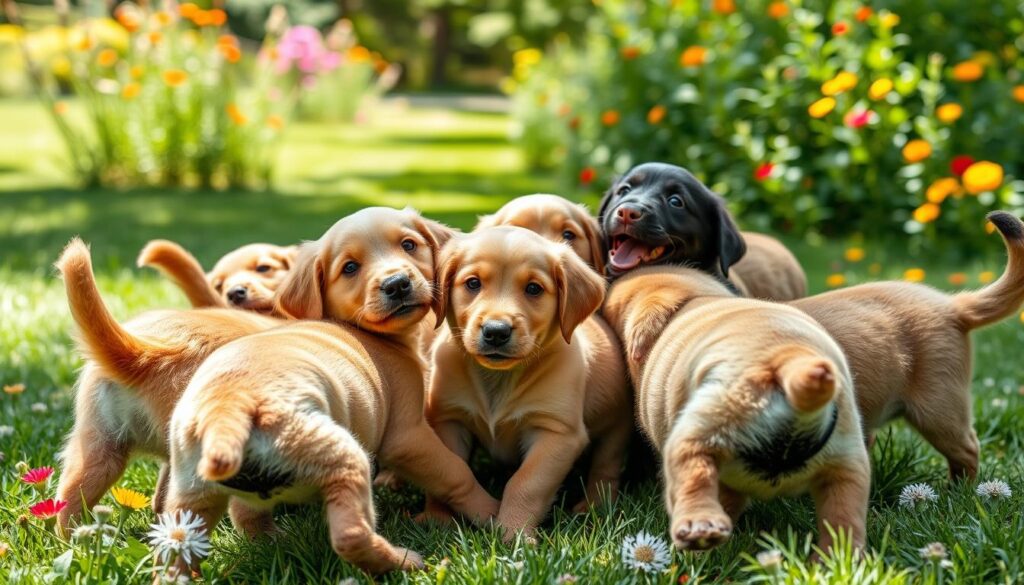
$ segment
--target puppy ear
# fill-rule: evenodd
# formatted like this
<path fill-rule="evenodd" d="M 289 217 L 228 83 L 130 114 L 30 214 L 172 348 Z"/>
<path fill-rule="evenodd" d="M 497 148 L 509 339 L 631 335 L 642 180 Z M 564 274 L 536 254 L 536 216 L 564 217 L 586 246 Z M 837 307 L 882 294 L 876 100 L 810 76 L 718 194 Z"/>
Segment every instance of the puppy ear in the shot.
<path fill-rule="evenodd" d="M 739 261 L 746 252 L 746 244 L 723 202 L 719 200 L 716 205 L 718 218 L 718 235 L 717 239 L 719 263 L 723 278 L 728 276 L 729 267 Z"/>
<path fill-rule="evenodd" d="M 295 245 L 289 245 L 291 246 L 282 247 L 277 251 L 277 255 L 286 270 L 291 269 L 297 257 L 299 251 L 299 247 Z"/>
<path fill-rule="evenodd" d="M 612 181 L 611 184 L 604 194 L 600 202 L 598 210 L 597 219 L 599 225 L 603 225 L 603 219 L 607 212 L 616 189 L 621 177 L 616 176 Z"/>
<path fill-rule="evenodd" d="M 295 261 L 287 276 L 275 294 L 275 312 L 294 319 L 322 319 L 324 315 L 323 291 L 325 279 L 325 266 L 320 250 L 321 246 L 320 242 L 307 242 L 300 247 Z"/>
<path fill-rule="evenodd" d="M 554 272 L 557 288 L 559 308 L 558 314 L 561 332 L 566 342 L 570 344 L 574 330 L 598 309 L 604 301 L 606 286 L 605 280 L 592 269 L 569 247 L 565 246 Z"/>
<path fill-rule="evenodd" d="M 579 220 L 592 253 L 591 263 L 595 271 L 600 275 L 604 275 L 605 271 L 605 261 L 607 253 L 605 249 L 600 226 L 597 221 L 590 215 L 588 210 L 583 206 L 579 204 Z"/>
<path fill-rule="evenodd" d="M 435 328 L 439 328 L 445 320 L 447 315 L 451 289 L 455 275 L 461 262 L 461 250 L 457 239 L 445 246 L 439 254 L 440 258 L 438 262 L 439 267 L 435 272 L 435 293 L 432 308 L 435 314 Z"/>
<path fill-rule="evenodd" d="M 457 232 L 456 230 L 436 221 L 420 216 L 418 216 L 414 222 L 414 227 L 428 242 L 434 252 L 435 259 L 437 258 L 437 254 L 445 245 Z"/>
<path fill-rule="evenodd" d="M 477 223 L 473 229 L 475 231 L 485 228 L 493 227 L 498 225 L 497 220 L 496 214 L 479 215 Z"/>

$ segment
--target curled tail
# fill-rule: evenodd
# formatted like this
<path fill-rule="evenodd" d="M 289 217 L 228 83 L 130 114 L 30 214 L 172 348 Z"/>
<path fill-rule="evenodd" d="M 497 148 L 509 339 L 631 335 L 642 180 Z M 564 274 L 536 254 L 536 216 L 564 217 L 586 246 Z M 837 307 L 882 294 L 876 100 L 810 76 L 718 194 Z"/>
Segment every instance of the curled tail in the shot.
<path fill-rule="evenodd" d="M 815 412 L 830 402 L 836 395 L 838 374 L 836 365 L 832 360 L 817 353 L 808 348 L 801 348 L 782 352 L 776 359 L 775 379 L 783 389 L 787 400 L 794 409 L 800 412 Z"/>
<path fill-rule="evenodd" d="M 952 299 L 954 310 L 966 329 L 971 330 L 999 321 L 1016 312 L 1024 302 L 1024 222 L 1012 214 L 1002 211 L 994 211 L 987 216 L 1003 238 L 1008 254 L 1007 265 L 1001 277 L 993 283 L 978 291 L 957 294 Z"/>
<path fill-rule="evenodd" d="M 149 266 L 156 268 L 178 285 L 186 295 L 193 307 L 197 308 L 212 307 L 227 307 L 226 303 L 210 285 L 200 264 L 193 255 L 176 243 L 166 240 L 152 240 L 141 251 L 137 261 L 138 267 Z"/>
<path fill-rule="evenodd" d="M 229 384 L 224 386 L 205 388 L 202 403 L 197 411 L 196 434 L 201 446 L 201 457 L 197 467 L 197 475 L 209 481 L 224 481 L 236 475 L 242 466 L 245 447 L 252 431 L 256 409 L 246 395 L 240 396 Z"/>
<path fill-rule="evenodd" d="M 70 241 L 56 264 L 63 277 L 70 310 L 80 330 L 80 345 L 86 354 L 100 364 L 105 373 L 126 386 L 137 386 L 157 375 L 161 360 L 170 353 L 175 353 L 178 349 L 152 343 L 132 334 L 122 327 L 109 311 L 100 294 L 94 276 L 89 249 L 77 236 Z"/>

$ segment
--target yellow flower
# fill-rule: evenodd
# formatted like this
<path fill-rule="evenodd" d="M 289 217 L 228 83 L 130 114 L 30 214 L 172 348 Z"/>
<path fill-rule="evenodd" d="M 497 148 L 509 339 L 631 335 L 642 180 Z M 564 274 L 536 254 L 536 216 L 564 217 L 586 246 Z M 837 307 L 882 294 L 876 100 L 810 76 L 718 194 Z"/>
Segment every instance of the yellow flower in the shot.
<path fill-rule="evenodd" d="M 273 114 L 267 117 L 266 123 L 269 128 L 276 130 L 281 130 L 284 125 L 284 121 L 282 117 L 275 114 Z"/>
<path fill-rule="evenodd" d="M 831 97 L 825 97 L 816 101 L 809 106 L 808 111 L 811 117 L 816 118 L 821 118 L 833 111 L 836 105 L 836 100 Z"/>
<path fill-rule="evenodd" d="M 980 161 L 971 165 L 964 173 L 962 178 L 966 191 L 971 194 L 976 195 L 987 191 L 991 191 L 1002 185 L 1004 175 L 1003 168 L 998 164 L 988 161 Z"/>
<path fill-rule="evenodd" d="M 9 550 L 9 545 L 5 542 L 0 541 L 0 558 L 2 558 L 6 556 Z"/>
<path fill-rule="evenodd" d="M 839 273 L 835 273 L 830 275 L 826 278 L 826 285 L 830 288 L 835 288 L 843 286 L 846 282 L 846 279 L 844 275 Z"/>
<path fill-rule="evenodd" d="M 855 88 L 858 82 L 858 76 L 848 71 L 842 71 L 832 79 L 824 83 L 821 88 L 822 93 L 827 96 L 832 96 L 840 94 Z"/>
<path fill-rule="evenodd" d="M 934 204 L 941 204 L 945 199 L 951 195 L 958 195 L 961 191 L 961 186 L 957 178 L 947 177 L 938 179 L 929 186 L 926 191 L 926 197 L 927 201 Z"/>
<path fill-rule="evenodd" d="M 916 139 L 908 142 L 901 151 L 905 161 L 909 164 L 912 164 L 920 162 L 928 158 L 932 153 L 932 147 L 927 141 L 920 139 Z"/>
<path fill-rule="evenodd" d="M 1012 95 L 1015 100 L 1021 103 L 1024 103 L 1024 85 L 1016 85 L 1012 90 Z"/>
<path fill-rule="evenodd" d="M 882 27 L 887 29 L 891 29 L 896 27 L 900 22 L 900 18 L 897 14 L 887 11 L 883 11 L 879 16 L 879 21 Z"/>
<path fill-rule="evenodd" d="M 122 90 L 121 94 L 123 98 L 127 100 L 131 100 L 138 96 L 141 90 L 140 84 L 136 82 L 130 82 L 125 84 Z"/>
<path fill-rule="evenodd" d="M 247 122 L 247 118 L 241 111 L 236 104 L 232 103 L 226 107 L 226 111 L 228 115 L 235 124 L 239 126 L 244 126 Z"/>
<path fill-rule="evenodd" d="M 923 204 L 914 210 L 913 215 L 914 220 L 923 224 L 929 223 L 937 219 L 941 213 L 941 208 L 935 203 L 928 202 Z"/>
<path fill-rule="evenodd" d="M 948 281 L 952 286 L 960 286 L 964 285 L 967 281 L 967 274 L 960 272 L 949 274 Z"/>
<path fill-rule="evenodd" d="M 987 221 L 984 228 L 987 234 L 991 234 L 995 232 L 995 226 L 991 221 Z"/>
<path fill-rule="evenodd" d="M 17 384 L 5 385 L 3 387 L 3 391 L 7 394 L 12 395 L 21 394 L 25 389 L 25 384 L 21 383 L 15 383 Z"/>
<path fill-rule="evenodd" d="M 922 282 L 925 278 L 925 270 L 918 268 L 907 269 L 904 273 L 904 280 L 911 282 Z"/>
<path fill-rule="evenodd" d="M 116 503 L 124 507 L 134 510 L 138 510 L 147 506 L 150 501 L 149 497 L 137 491 L 121 487 L 115 487 L 111 489 L 111 494 Z"/>
<path fill-rule="evenodd" d="M 103 67 L 111 67 L 118 61 L 118 55 L 116 51 L 110 48 L 101 50 L 97 57 L 97 63 Z"/>
<path fill-rule="evenodd" d="M 601 123 L 606 126 L 610 127 L 618 124 L 620 120 L 620 115 L 618 111 L 614 110 L 608 110 L 603 112 L 601 116 Z"/>
<path fill-rule="evenodd" d="M 713 10 L 718 13 L 726 15 L 734 13 L 736 10 L 736 6 L 734 0 L 713 0 Z"/>
<path fill-rule="evenodd" d="M 981 63 L 972 60 L 968 60 L 957 64 L 953 67 L 952 76 L 956 81 L 965 82 L 971 82 L 976 81 L 982 77 L 984 73 L 984 69 Z"/>
<path fill-rule="evenodd" d="M 165 84 L 171 87 L 177 87 L 185 83 L 188 79 L 188 75 L 185 71 L 178 69 L 171 69 L 163 72 L 162 75 Z"/>
<path fill-rule="evenodd" d="M 161 10 L 156 12 L 152 16 L 152 21 L 155 26 L 167 26 L 173 23 L 174 19 L 173 15 L 166 11 Z"/>
<path fill-rule="evenodd" d="M 346 58 L 353 63 L 364 63 L 372 61 L 372 55 L 369 49 L 360 45 L 355 45 L 348 50 L 346 54 Z"/>
<path fill-rule="evenodd" d="M 788 15 L 789 13 L 789 8 L 785 1 L 776 1 L 769 4 L 767 8 L 767 13 L 770 18 L 778 20 Z"/>
<path fill-rule="evenodd" d="M 697 67 L 703 64 L 706 59 L 707 49 L 700 46 L 690 46 L 680 55 L 680 64 L 685 67 Z"/>
<path fill-rule="evenodd" d="M 991 271 L 984 271 L 979 274 L 979 282 L 983 284 L 987 284 L 992 282 L 995 278 L 995 273 Z"/>
<path fill-rule="evenodd" d="M 856 263 L 862 261 L 865 256 L 865 252 L 862 248 L 858 247 L 851 247 L 846 249 L 844 253 L 844 257 L 847 261 Z"/>
<path fill-rule="evenodd" d="M 870 86 L 868 92 L 870 99 L 875 100 L 880 100 L 886 97 L 893 89 L 894 85 L 891 79 L 886 78 L 882 78 L 873 82 Z"/>
<path fill-rule="evenodd" d="M 533 48 L 517 50 L 513 55 L 513 61 L 516 66 L 531 66 L 540 62 L 542 57 L 542 53 L 539 49 Z"/>
<path fill-rule="evenodd" d="M 664 118 L 667 112 L 666 106 L 658 104 L 652 107 L 647 114 L 647 120 L 649 124 L 656 125 L 660 123 Z"/>
<path fill-rule="evenodd" d="M 64 56 L 60 56 L 51 61 L 51 71 L 56 77 L 63 78 L 70 76 L 72 69 L 70 60 Z"/>
<path fill-rule="evenodd" d="M 949 124 L 954 122 L 962 116 L 963 110 L 961 105 L 954 103 L 947 103 L 940 106 L 936 109 L 936 114 L 939 120 L 945 123 Z"/>
<path fill-rule="evenodd" d="M 61 116 L 65 115 L 68 110 L 68 103 L 61 101 L 57 101 L 59 102 L 54 103 L 53 109 L 56 115 Z"/>
<path fill-rule="evenodd" d="M 143 76 L 145 71 L 143 67 L 138 65 L 130 67 L 130 76 L 134 79 L 139 79 Z"/>

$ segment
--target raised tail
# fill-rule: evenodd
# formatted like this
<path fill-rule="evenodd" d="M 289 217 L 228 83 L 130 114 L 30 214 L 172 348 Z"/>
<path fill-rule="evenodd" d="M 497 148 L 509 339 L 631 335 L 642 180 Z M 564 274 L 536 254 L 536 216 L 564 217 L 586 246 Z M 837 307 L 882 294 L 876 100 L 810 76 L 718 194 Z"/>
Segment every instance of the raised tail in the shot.
<path fill-rule="evenodd" d="M 954 310 L 966 329 L 971 330 L 999 321 L 1016 312 L 1024 302 L 1024 222 L 1012 214 L 1004 211 L 994 211 L 987 216 L 1003 238 L 1008 254 L 1007 266 L 1000 278 L 981 290 L 957 294 L 952 299 Z"/>
<path fill-rule="evenodd" d="M 152 240 L 141 251 L 137 261 L 139 267 L 148 266 L 156 268 L 178 285 L 186 295 L 193 307 L 197 308 L 212 307 L 226 307 L 227 305 L 208 282 L 201 265 L 194 256 L 177 243 L 166 240 Z"/>
<path fill-rule="evenodd" d="M 782 388 L 787 400 L 793 408 L 799 412 L 812 413 L 827 405 L 836 395 L 838 374 L 835 362 L 807 348 L 794 348 L 779 354 L 775 361 L 775 379 Z"/>
<path fill-rule="evenodd" d="M 125 330 L 109 311 L 100 294 L 94 276 L 89 249 L 77 236 L 70 241 L 56 264 L 63 277 L 70 310 L 80 330 L 80 345 L 87 355 L 99 363 L 105 373 L 126 386 L 136 386 L 154 376 L 162 358 L 178 349 L 152 343 L 136 336 Z"/>
<path fill-rule="evenodd" d="M 256 412 L 255 405 L 249 396 L 236 392 L 230 384 L 204 388 L 202 403 L 197 410 L 196 433 L 201 445 L 201 457 L 197 467 L 197 475 L 209 481 L 224 481 L 236 475 L 242 466 L 245 447 L 251 433 Z"/>

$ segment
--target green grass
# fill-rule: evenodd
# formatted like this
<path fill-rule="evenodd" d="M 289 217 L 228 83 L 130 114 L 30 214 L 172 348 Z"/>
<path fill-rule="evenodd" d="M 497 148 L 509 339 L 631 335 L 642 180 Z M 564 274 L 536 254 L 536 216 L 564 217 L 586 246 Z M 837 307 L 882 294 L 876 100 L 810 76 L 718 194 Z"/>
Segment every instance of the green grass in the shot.
<path fill-rule="evenodd" d="M 428 215 L 464 229 L 514 195 L 538 191 L 560 191 L 556 179 L 524 170 L 518 151 L 506 142 L 507 120 L 501 116 L 437 111 L 384 111 L 372 127 L 296 126 L 290 130 L 281 154 L 273 193 L 196 192 L 149 190 L 110 192 L 76 190 L 60 160 L 61 148 L 43 115 L 32 104 L 0 102 L 0 317 L 0 384 L 25 383 L 28 388 L 19 396 L 0 395 L 0 424 L 14 426 L 14 433 L 0 438 L 0 539 L 11 547 L 0 560 L 0 578 L 41 583 L 68 547 L 32 524 L 23 528 L 15 521 L 37 497 L 17 481 L 15 461 L 50 466 L 72 421 L 72 387 L 81 361 L 70 348 L 72 327 L 61 286 L 49 265 L 74 233 L 92 243 L 100 287 L 118 317 L 126 317 L 150 308 L 187 305 L 175 288 L 151 272 L 133 269 L 135 254 L 148 239 L 167 236 L 186 245 L 207 265 L 235 246 L 252 241 L 291 242 L 316 237 L 340 216 L 366 205 L 414 205 Z M 1009 502 L 985 503 L 974 495 L 974 485 L 947 483 L 944 460 L 900 423 L 883 433 L 873 450 L 875 473 L 868 534 L 875 553 L 860 561 L 840 558 L 820 565 L 806 564 L 808 539 L 814 531 L 813 507 L 806 497 L 754 504 L 727 545 L 709 554 L 674 554 L 671 573 L 647 577 L 625 569 L 618 560 L 622 538 L 642 530 L 664 535 L 667 523 L 656 481 L 632 481 L 615 506 L 577 518 L 558 507 L 541 531 L 538 546 L 504 546 L 490 530 L 420 526 L 409 520 L 423 502 L 413 489 L 376 494 L 382 533 L 396 543 L 424 553 L 428 571 L 385 577 L 385 582 L 450 583 L 508 582 L 550 583 L 566 572 L 586 582 L 674 582 L 685 573 L 691 582 L 768 580 L 751 556 L 768 548 L 783 548 L 787 557 L 777 582 L 938 582 L 934 566 L 919 557 L 918 549 L 935 540 L 947 545 L 954 568 L 941 570 L 943 582 L 1006 583 L 1024 580 L 1024 517 L 1020 513 L 1024 488 L 1024 409 L 1019 366 L 1024 330 L 1016 320 L 976 333 L 975 422 L 982 441 L 982 477 L 1006 479 L 1016 492 Z M 286 534 L 274 541 L 246 542 L 224 522 L 217 531 L 206 573 L 210 582 L 335 582 L 349 576 L 367 580 L 332 553 L 318 507 L 282 509 L 278 515 Z M 926 267 L 931 282 L 943 287 L 948 273 L 966 271 L 974 286 L 980 270 L 1002 270 L 1001 258 L 980 259 L 968 265 L 948 265 L 939 260 L 908 260 L 898 245 L 866 244 L 868 258 L 854 265 L 841 262 L 843 244 L 792 242 L 816 290 L 822 290 L 826 275 L 840 270 L 852 282 L 899 275 L 912 264 Z M 131 538 L 105 561 L 123 582 L 147 582 L 145 573 L 126 578 L 146 552 L 133 540 L 143 538 L 151 513 L 135 512 L 124 529 Z M 925 511 L 900 509 L 896 501 L 904 484 L 929 481 L 939 491 L 940 501 Z M 132 465 L 121 484 L 150 492 L 155 480 L 155 463 L 140 461 Z M 76 572 L 92 557 L 76 550 Z M 593 192 L 572 194 L 593 205 L 599 186 Z M 880 262 L 881 274 L 869 276 L 869 264 Z M 47 405 L 45 414 L 32 411 L 34 402 Z"/>

